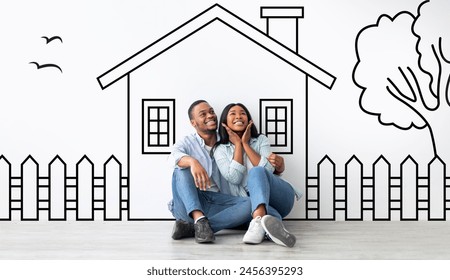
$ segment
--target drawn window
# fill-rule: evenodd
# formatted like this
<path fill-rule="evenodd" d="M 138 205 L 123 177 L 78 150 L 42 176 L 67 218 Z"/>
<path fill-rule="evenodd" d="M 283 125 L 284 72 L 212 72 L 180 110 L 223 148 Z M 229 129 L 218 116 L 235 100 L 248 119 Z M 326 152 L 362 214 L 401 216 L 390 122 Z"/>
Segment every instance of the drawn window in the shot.
<path fill-rule="evenodd" d="M 145 154 L 166 154 L 170 153 L 169 146 L 174 143 L 175 135 L 174 115 L 175 109 L 175 100 L 171 99 L 145 99 L 142 104 L 143 104 L 142 110 L 143 120 L 142 134 L 143 152 Z"/>
<path fill-rule="evenodd" d="M 268 137 L 274 152 L 281 154 L 292 154 L 292 113 L 292 107 L 293 99 L 260 99 L 260 120 L 261 126 L 260 131 Z"/>

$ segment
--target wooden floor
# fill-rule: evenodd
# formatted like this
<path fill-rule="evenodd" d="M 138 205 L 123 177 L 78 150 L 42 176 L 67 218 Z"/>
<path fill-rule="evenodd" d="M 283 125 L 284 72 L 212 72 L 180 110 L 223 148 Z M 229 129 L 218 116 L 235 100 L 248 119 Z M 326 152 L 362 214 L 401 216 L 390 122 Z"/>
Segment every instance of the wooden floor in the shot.
<path fill-rule="evenodd" d="M 286 228 L 297 236 L 297 245 L 293 248 L 286 248 L 267 241 L 257 245 L 242 244 L 243 231 L 231 230 L 222 231 L 216 234 L 216 242 L 212 244 L 196 244 L 192 238 L 175 241 L 170 238 L 173 221 L 153 221 L 151 222 L 0 222 L 0 259 L 7 260 L 52 260 L 56 259 L 69 260 L 83 259 L 88 260 L 104 259 L 109 260 L 135 260 L 164 259 L 171 260 L 204 259 L 212 260 L 227 259 L 251 259 L 256 260 L 269 259 L 330 260 L 334 259 L 347 260 L 365 259 L 369 260 L 400 259 L 407 260 L 450 259 L 450 222 L 341 222 L 319 221 L 285 221 Z"/>

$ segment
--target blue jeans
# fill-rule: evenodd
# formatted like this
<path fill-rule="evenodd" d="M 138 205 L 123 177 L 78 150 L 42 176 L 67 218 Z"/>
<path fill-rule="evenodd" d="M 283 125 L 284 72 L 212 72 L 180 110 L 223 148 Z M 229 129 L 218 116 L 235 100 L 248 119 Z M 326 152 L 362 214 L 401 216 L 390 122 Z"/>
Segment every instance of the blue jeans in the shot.
<path fill-rule="evenodd" d="M 266 207 L 266 213 L 279 219 L 283 218 L 289 214 L 293 207 L 295 199 L 295 193 L 292 187 L 289 183 L 264 168 L 264 167 L 259 166 L 251 168 L 248 174 L 247 186 L 251 202 L 252 214 L 258 206 L 262 204 Z"/>
<path fill-rule="evenodd" d="M 202 211 L 209 221 L 212 229 L 215 232 L 225 229 L 229 229 L 237 227 L 247 223 L 252 219 L 251 214 L 251 205 L 249 197 L 238 197 L 217 192 L 205 191 L 201 191 L 196 188 L 193 177 L 189 169 L 175 169 L 173 173 L 172 182 L 173 205 L 171 211 L 174 217 L 178 220 L 182 220 L 193 223 L 194 222 L 190 214 L 193 210 L 198 210 Z"/>

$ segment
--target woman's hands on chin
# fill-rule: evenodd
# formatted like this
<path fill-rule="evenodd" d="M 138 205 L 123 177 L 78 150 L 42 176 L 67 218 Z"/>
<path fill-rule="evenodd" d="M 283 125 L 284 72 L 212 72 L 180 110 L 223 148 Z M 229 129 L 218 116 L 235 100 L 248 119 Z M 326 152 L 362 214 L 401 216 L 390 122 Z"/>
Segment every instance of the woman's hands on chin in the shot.
<path fill-rule="evenodd" d="M 237 133 L 236 133 L 232 130 L 224 123 L 222 123 L 222 125 L 226 130 L 229 136 L 229 138 L 230 142 L 236 146 L 242 144 L 241 139 Z"/>
<path fill-rule="evenodd" d="M 253 125 L 253 121 L 250 121 L 246 128 L 246 129 L 243 134 L 242 137 L 242 143 L 246 143 L 245 144 L 249 143 L 251 136 L 251 126 Z"/>

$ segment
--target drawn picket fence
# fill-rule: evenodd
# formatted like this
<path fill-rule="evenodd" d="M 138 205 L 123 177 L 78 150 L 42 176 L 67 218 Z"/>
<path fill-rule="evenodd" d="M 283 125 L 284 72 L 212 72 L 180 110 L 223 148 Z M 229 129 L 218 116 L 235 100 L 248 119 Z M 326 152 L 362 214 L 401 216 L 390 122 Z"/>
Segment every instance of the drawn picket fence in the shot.
<path fill-rule="evenodd" d="M 387 221 L 394 220 L 408 221 L 427 220 L 446 220 L 450 199 L 446 198 L 450 185 L 450 178 L 446 177 L 446 165 L 439 157 L 434 158 L 427 166 L 427 176 L 419 176 L 419 164 L 409 155 L 400 165 L 400 176 L 391 176 L 391 164 L 381 155 L 372 166 L 372 177 L 363 177 L 363 163 L 354 155 L 345 165 L 345 175 L 341 177 L 336 176 L 336 164 L 326 155 L 317 165 L 317 177 L 308 177 L 308 185 L 306 189 L 306 219 L 313 220 L 383 220 Z"/>
<path fill-rule="evenodd" d="M 25 221 L 32 221 L 43 220 L 47 218 L 51 221 L 78 220 L 76 221 L 101 219 L 106 220 L 123 220 L 122 212 L 128 212 L 128 179 L 122 176 L 122 165 L 114 156 L 110 157 L 103 166 L 103 177 L 94 177 L 94 163 L 85 155 L 76 165 L 76 173 L 74 177 L 67 176 L 67 164 L 57 155 L 48 165 L 48 176 L 40 176 L 40 166 L 31 155 L 21 165 L 21 173 L 19 177 L 12 176 L 10 163 L 4 156 L 0 156 L 0 220 L 9 221 L 19 219 Z M 20 212 L 20 219 L 12 215 Z M 68 213 L 73 214 L 68 218 Z"/>
<path fill-rule="evenodd" d="M 427 165 L 427 176 L 419 176 L 417 163 L 410 155 L 401 163 L 399 176 L 392 176 L 390 163 L 381 155 L 371 167 L 373 174 L 369 177 L 363 175 L 363 164 L 355 155 L 346 163 L 344 176 L 336 176 L 336 164 L 327 155 L 317 164 L 317 175 L 308 177 L 304 203 L 306 220 L 375 220 L 389 221 L 394 220 L 447 220 L 447 211 L 450 211 L 450 199 L 446 197 L 450 186 L 450 178 L 446 178 L 446 165 L 439 157 L 435 158 Z M 44 220 L 56 221 L 75 220 L 79 221 L 90 220 L 129 220 L 129 178 L 122 176 L 122 165 L 113 155 L 103 164 L 103 177 L 94 176 L 94 164 L 86 155 L 77 163 L 75 176 L 67 176 L 67 164 L 57 155 L 48 165 L 48 176 L 40 176 L 41 168 L 34 158 L 30 156 L 22 162 L 20 176 L 12 176 L 10 163 L 4 156 L 0 156 L 0 220 L 8 221 L 15 220 L 31 221 Z"/>

